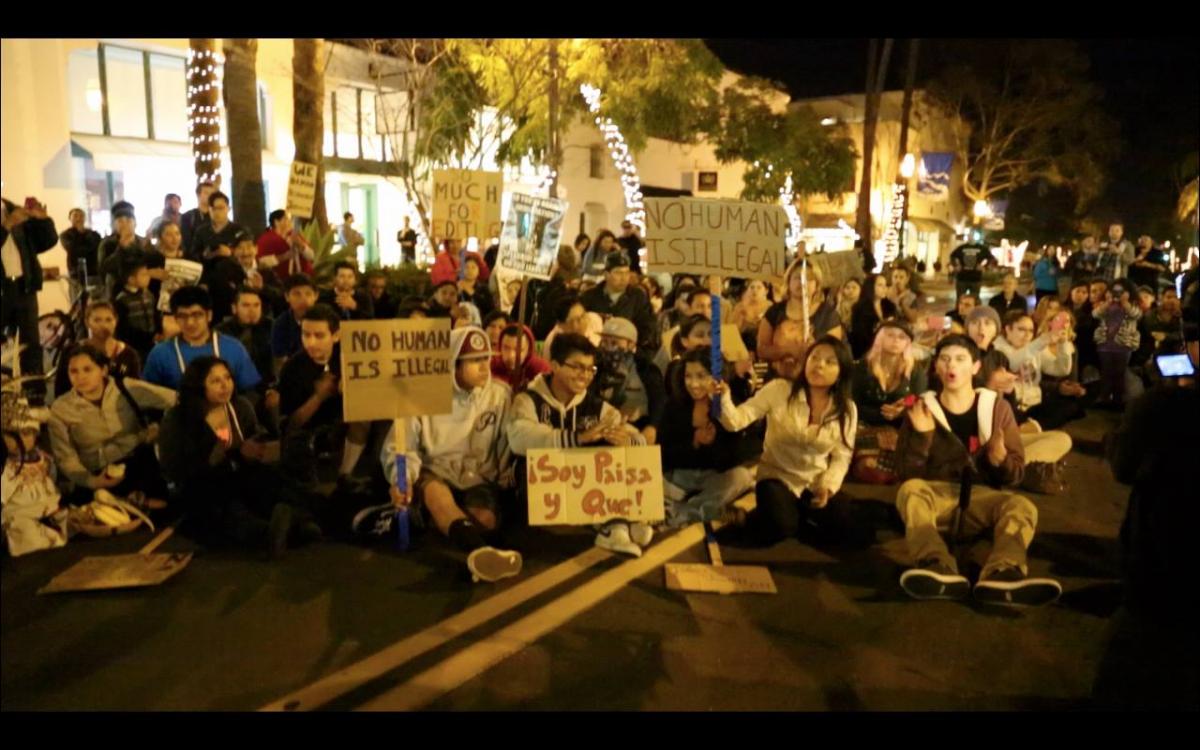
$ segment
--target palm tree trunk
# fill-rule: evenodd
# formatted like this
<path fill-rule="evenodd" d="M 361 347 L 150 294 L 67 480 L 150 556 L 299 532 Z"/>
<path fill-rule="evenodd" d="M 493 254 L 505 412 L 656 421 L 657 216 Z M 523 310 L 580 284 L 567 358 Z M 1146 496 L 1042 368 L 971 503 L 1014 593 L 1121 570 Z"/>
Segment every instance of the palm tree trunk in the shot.
<path fill-rule="evenodd" d="M 330 231 L 325 198 L 323 154 L 324 120 L 324 92 L 325 44 L 323 39 L 305 39 L 295 38 L 293 56 L 293 134 L 296 160 L 318 165 L 313 215 L 322 233 Z"/>
<path fill-rule="evenodd" d="M 884 41 L 882 54 L 877 57 L 878 39 L 871 39 L 868 51 L 868 63 L 863 140 L 862 171 L 856 216 L 856 230 L 863 242 L 864 266 L 874 267 L 872 224 L 870 210 L 870 203 L 875 139 L 881 95 L 885 80 L 893 40 L 889 38 Z"/>
<path fill-rule="evenodd" d="M 224 76 L 224 99 L 228 120 L 234 218 L 256 237 L 266 229 L 265 187 L 262 174 L 262 147 L 258 105 L 256 70 L 257 38 L 243 39 L 225 39 L 224 46 L 226 61 Z"/>
<path fill-rule="evenodd" d="M 198 183 L 206 181 L 218 182 L 221 164 L 219 93 L 217 86 L 217 39 L 189 39 L 189 53 L 187 66 L 189 133 L 193 145 L 194 169 Z"/>

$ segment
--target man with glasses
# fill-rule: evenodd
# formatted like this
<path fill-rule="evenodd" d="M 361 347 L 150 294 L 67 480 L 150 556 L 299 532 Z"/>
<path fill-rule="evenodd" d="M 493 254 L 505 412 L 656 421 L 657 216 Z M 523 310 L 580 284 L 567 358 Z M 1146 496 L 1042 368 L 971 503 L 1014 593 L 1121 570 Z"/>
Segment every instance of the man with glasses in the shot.
<path fill-rule="evenodd" d="M 155 345 L 148 355 L 141 378 L 152 383 L 174 389 L 178 388 L 188 363 L 200 356 L 217 356 L 227 363 L 240 393 L 251 391 L 261 382 L 261 376 L 243 345 L 236 338 L 211 331 L 212 303 L 207 290 L 197 286 L 187 286 L 177 290 L 170 298 L 170 311 L 180 328 L 180 333 Z"/>
<path fill-rule="evenodd" d="M 597 350 L 588 339 L 578 334 L 564 333 L 555 338 L 550 349 L 551 374 L 534 377 L 526 391 L 514 397 L 511 420 L 506 431 L 513 454 L 523 458 L 532 449 L 568 448 L 607 445 L 622 446 L 647 444 L 636 428 L 626 423 L 620 411 L 588 390 L 597 372 Z M 652 538 L 654 532 L 648 524 L 616 522 L 600 528 L 595 545 L 637 557 Z M 516 469 L 516 475 L 522 483 L 526 475 L 522 460 Z"/>

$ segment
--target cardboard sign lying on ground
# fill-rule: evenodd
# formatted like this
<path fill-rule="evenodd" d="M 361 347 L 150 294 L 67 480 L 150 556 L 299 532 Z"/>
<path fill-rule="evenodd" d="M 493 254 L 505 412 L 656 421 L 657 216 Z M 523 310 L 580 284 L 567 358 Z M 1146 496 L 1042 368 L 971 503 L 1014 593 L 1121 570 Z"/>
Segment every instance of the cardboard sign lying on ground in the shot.
<path fill-rule="evenodd" d="M 501 236 L 501 197 L 503 190 L 503 175 L 499 172 L 492 172 L 468 170 L 433 170 L 434 189 L 431 225 L 433 236 L 438 240 L 449 238 L 463 240 L 472 236 L 479 238 L 482 247 L 490 238 Z"/>
<path fill-rule="evenodd" d="M 291 166 L 287 195 L 287 210 L 292 216 L 311 220 L 313 207 L 315 201 L 318 165 L 300 161 L 294 161 Z"/>
<path fill-rule="evenodd" d="M 716 274 L 740 278 L 771 280 L 783 273 L 786 267 L 785 235 L 788 225 L 787 214 L 781 206 L 747 202 L 682 198 L 648 198 L 644 200 L 646 215 L 646 249 L 649 269 L 654 272 L 680 272 L 698 274 Z"/>
<path fill-rule="evenodd" d="M 656 446 L 530 450 L 527 457 L 529 525 L 586 525 L 616 520 L 655 522 L 665 519 L 660 447 Z"/>
<path fill-rule="evenodd" d="M 500 237 L 497 266 L 517 272 L 522 276 L 548 280 L 557 255 L 562 224 L 568 205 L 565 201 L 522 194 L 513 194 L 507 219 Z"/>
<path fill-rule="evenodd" d="M 340 343 L 343 384 L 343 417 L 346 422 L 389 420 L 400 417 L 450 413 L 452 405 L 453 372 L 449 318 L 416 320 L 345 321 L 341 325 Z"/>
<path fill-rule="evenodd" d="M 111 556 L 94 556 L 85 558 L 54 578 L 45 586 L 39 590 L 39 594 L 152 586 L 159 585 L 179 572 L 191 561 L 192 553 L 131 554 Z"/>
<path fill-rule="evenodd" d="M 776 594 L 777 590 L 768 569 L 761 566 L 733 566 L 698 564 L 687 564 L 667 563 L 665 567 L 666 587 L 673 590 L 728 594 L 737 593 L 763 593 Z"/>

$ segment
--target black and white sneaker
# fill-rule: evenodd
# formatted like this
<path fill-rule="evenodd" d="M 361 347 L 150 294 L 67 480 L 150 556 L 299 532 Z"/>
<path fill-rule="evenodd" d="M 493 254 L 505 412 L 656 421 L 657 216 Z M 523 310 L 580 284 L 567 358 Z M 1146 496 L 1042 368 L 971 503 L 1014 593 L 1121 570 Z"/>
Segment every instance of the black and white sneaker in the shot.
<path fill-rule="evenodd" d="M 900 578 L 900 583 L 905 592 L 915 599 L 923 600 L 944 599 L 953 600 L 965 598 L 970 592 L 970 582 L 945 564 L 935 561 L 929 561 L 916 568 L 904 572 Z"/>
<path fill-rule="evenodd" d="M 974 589 L 975 600 L 985 603 L 1013 606 L 1040 606 L 1052 603 L 1060 597 L 1063 588 L 1057 581 L 1047 578 L 1031 578 L 1024 576 L 1016 567 L 1006 567 L 994 571 L 977 583 Z"/>
<path fill-rule="evenodd" d="M 522 555 L 517 551 L 501 550 L 488 546 L 473 550 L 467 558 L 467 565 L 475 582 L 482 580 L 491 582 L 518 575 L 522 567 Z"/>
<path fill-rule="evenodd" d="M 357 513 L 352 520 L 352 530 L 357 535 L 367 537 L 383 537 L 394 532 L 395 507 L 390 503 L 367 507 Z"/>

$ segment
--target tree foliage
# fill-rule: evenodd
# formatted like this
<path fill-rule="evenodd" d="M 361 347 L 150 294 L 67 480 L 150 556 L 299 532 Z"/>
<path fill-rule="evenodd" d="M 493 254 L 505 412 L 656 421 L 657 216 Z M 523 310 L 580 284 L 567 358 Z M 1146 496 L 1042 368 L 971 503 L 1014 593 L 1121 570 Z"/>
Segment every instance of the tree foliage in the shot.
<path fill-rule="evenodd" d="M 971 40 L 944 43 L 940 50 L 946 62 L 929 87 L 929 93 L 950 115 L 960 117 L 968 126 L 957 133 L 957 153 L 965 167 L 962 180 L 963 193 L 972 201 L 1002 194 L 1037 181 L 1070 188 L 1076 198 L 1076 209 L 1079 213 L 1104 189 L 1106 165 L 1118 154 L 1117 124 L 1104 110 L 1101 90 L 1087 79 L 1088 59 L 1075 43 L 1065 40 Z"/>

